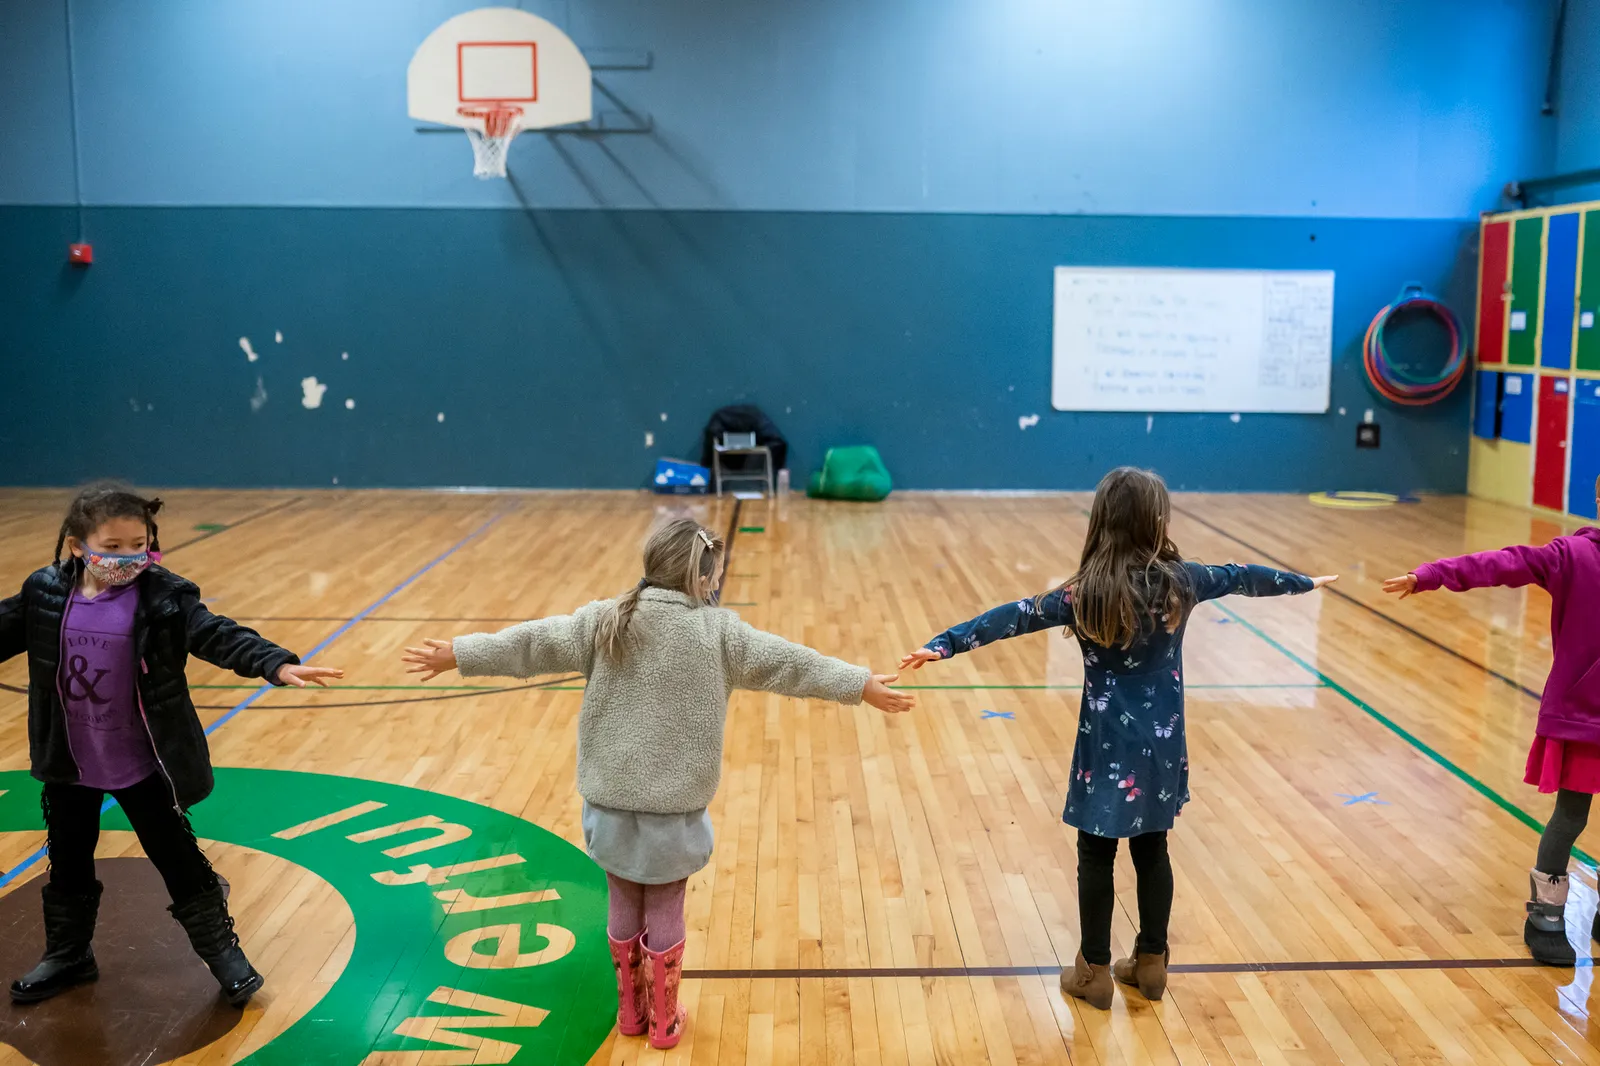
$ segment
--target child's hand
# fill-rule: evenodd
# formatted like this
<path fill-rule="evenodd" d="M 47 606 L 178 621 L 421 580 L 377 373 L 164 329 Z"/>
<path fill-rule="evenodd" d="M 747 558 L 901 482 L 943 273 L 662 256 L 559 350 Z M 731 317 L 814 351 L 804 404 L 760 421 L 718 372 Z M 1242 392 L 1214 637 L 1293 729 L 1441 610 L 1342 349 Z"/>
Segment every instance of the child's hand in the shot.
<path fill-rule="evenodd" d="M 1338 575 L 1331 575 L 1327 576 L 1320 576 L 1311 578 L 1313 585 L 1313 591 L 1318 590 L 1338 580 Z"/>
<path fill-rule="evenodd" d="M 915 705 L 915 697 L 887 686 L 898 679 L 898 675 L 873 675 L 863 690 L 862 701 L 886 713 L 898 713 L 907 711 Z"/>
<path fill-rule="evenodd" d="M 1401 600 L 1417 592 L 1416 584 L 1417 580 L 1415 573 L 1409 573 L 1402 576 L 1385 579 L 1382 588 L 1385 593 L 1399 593 Z"/>
<path fill-rule="evenodd" d="M 944 656 L 939 651 L 927 648 L 920 648 L 902 657 L 900 664 L 901 669 L 918 670 L 928 662 L 941 660 Z"/>
<path fill-rule="evenodd" d="M 424 641 L 426 648 L 407 647 L 402 657 L 403 662 L 410 664 L 406 673 L 423 673 L 422 681 L 427 681 L 458 666 L 451 642 L 428 638 Z"/>
<path fill-rule="evenodd" d="M 342 679 L 345 673 L 342 669 L 290 664 L 285 664 L 276 672 L 275 683 L 304 689 L 309 681 L 321 687 L 328 687 L 325 678 Z"/>

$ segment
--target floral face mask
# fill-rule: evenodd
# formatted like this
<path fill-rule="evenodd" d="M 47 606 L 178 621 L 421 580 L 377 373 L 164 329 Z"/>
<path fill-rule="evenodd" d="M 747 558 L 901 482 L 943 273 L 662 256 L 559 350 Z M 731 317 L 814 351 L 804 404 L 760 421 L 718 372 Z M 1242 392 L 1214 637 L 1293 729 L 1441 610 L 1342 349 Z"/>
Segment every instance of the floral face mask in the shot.
<path fill-rule="evenodd" d="M 83 559 L 86 568 L 102 584 L 115 587 L 125 585 L 133 581 L 154 561 L 150 552 L 122 554 L 99 553 L 85 548 Z"/>

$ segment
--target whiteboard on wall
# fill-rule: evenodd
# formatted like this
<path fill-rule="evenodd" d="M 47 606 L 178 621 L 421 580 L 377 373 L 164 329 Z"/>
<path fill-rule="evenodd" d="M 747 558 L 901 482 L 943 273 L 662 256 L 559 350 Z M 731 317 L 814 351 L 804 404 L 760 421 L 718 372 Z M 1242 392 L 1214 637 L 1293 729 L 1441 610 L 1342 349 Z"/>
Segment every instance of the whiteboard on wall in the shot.
<path fill-rule="evenodd" d="M 1333 272 L 1056 267 L 1055 276 L 1052 406 L 1061 411 L 1205 412 L 1274 412 L 1321 413 L 1328 409 L 1332 350 Z"/>

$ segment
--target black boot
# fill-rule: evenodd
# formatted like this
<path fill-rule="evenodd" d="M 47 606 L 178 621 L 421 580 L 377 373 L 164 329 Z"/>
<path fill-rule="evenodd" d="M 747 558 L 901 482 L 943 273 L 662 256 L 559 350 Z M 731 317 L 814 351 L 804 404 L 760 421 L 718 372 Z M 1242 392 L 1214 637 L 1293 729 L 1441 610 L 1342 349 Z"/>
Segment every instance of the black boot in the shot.
<path fill-rule="evenodd" d="M 46 947 L 44 958 L 28 973 L 11 984 L 10 992 L 13 1002 L 21 1004 L 36 1003 L 50 998 L 76 985 L 96 980 L 98 976 L 97 964 L 91 947 L 102 890 L 101 882 L 95 881 L 91 890 L 80 893 L 68 893 L 47 882 L 42 892 Z"/>
<path fill-rule="evenodd" d="M 233 921 L 228 913 L 221 886 L 210 889 L 181 903 L 175 903 L 168 909 L 185 930 L 197 954 L 207 965 L 231 1005 L 241 1008 L 264 983 L 264 978 L 253 968 L 240 948 Z"/>
<path fill-rule="evenodd" d="M 1530 876 L 1531 886 L 1530 899 L 1526 904 L 1527 916 L 1524 929 L 1524 939 L 1534 960 L 1545 965 L 1568 968 L 1575 966 L 1576 954 L 1566 935 L 1564 912 L 1568 883 L 1566 875 L 1550 875 L 1534 870 Z"/>

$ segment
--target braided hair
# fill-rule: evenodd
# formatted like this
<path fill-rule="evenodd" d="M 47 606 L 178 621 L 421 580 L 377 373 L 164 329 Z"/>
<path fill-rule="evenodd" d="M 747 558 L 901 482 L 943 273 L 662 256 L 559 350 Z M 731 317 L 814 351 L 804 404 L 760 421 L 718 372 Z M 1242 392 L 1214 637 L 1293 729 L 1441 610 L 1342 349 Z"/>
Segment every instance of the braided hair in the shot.
<path fill-rule="evenodd" d="M 613 602 L 599 620 L 596 636 L 597 645 L 612 660 L 618 659 L 624 651 L 627 633 L 644 590 L 652 587 L 681 592 L 703 605 L 712 603 L 716 576 L 724 557 L 725 546 L 721 538 L 692 519 L 684 518 L 665 523 L 651 533 L 644 547 L 644 577 L 631 589 Z"/>
<path fill-rule="evenodd" d="M 107 521 L 118 518 L 132 518 L 143 522 L 149 534 L 149 551 L 159 552 L 158 528 L 155 517 L 163 505 L 159 497 L 146 498 L 136 493 L 128 486 L 115 482 L 97 482 L 82 489 L 74 498 L 61 525 L 55 550 L 55 564 L 62 565 L 62 551 L 68 537 L 74 537 L 81 545 L 94 530 Z"/>

